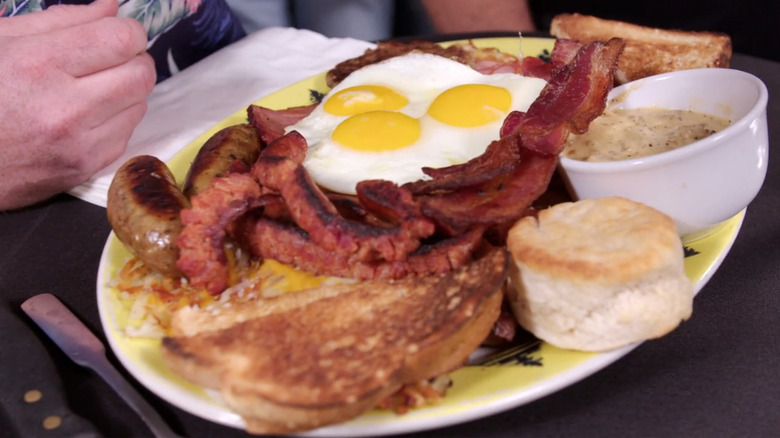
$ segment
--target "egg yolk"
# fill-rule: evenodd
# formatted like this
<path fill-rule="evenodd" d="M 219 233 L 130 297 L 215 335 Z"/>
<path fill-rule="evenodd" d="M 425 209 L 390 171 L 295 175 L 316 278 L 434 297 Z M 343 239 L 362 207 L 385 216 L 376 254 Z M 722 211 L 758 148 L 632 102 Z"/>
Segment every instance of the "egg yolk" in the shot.
<path fill-rule="evenodd" d="M 500 87 L 484 84 L 466 84 L 451 88 L 441 93 L 432 103 L 428 110 L 428 114 L 438 121 L 449 125 L 461 127 L 473 127 L 482 126 L 501 119 L 509 112 L 511 104 L 511 95 L 509 91 Z"/>
<path fill-rule="evenodd" d="M 345 146 L 359 151 L 374 152 L 399 149 L 414 143 L 420 137 L 421 129 L 419 120 L 399 112 L 387 111 L 372 111 L 349 117 L 339 124 L 332 133 L 332 139 Z"/>
<path fill-rule="evenodd" d="M 348 88 L 347 88 L 336 93 L 327 100 L 324 104 L 324 110 L 331 114 L 339 116 L 348 116 L 376 110 L 395 111 L 401 109 L 409 103 L 407 98 L 388 87 L 376 85 L 362 85 Z"/>

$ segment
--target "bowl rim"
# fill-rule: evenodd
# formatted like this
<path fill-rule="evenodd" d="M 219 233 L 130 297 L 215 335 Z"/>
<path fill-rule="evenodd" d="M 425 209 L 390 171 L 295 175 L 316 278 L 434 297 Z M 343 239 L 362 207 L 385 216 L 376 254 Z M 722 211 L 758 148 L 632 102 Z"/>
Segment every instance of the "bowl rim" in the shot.
<path fill-rule="evenodd" d="M 702 153 L 719 146 L 724 141 L 736 136 L 745 129 L 765 112 L 768 102 L 768 91 L 765 83 L 759 78 L 751 73 L 729 68 L 698 68 L 664 73 L 629 82 L 616 87 L 611 91 L 608 100 L 613 99 L 624 92 L 643 85 L 647 82 L 655 83 L 670 80 L 690 80 L 691 76 L 741 77 L 754 85 L 758 92 L 757 98 L 748 111 L 741 117 L 722 130 L 702 139 L 672 150 L 644 157 L 612 161 L 581 161 L 559 155 L 559 162 L 564 169 L 583 173 L 615 173 L 628 172 L 660 166 Z"/>

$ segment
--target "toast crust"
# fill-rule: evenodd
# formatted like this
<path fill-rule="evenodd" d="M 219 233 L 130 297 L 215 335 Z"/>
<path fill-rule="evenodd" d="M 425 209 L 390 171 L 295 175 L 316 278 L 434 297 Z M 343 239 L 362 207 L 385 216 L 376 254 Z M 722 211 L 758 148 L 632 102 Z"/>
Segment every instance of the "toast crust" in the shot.
<path fill-rule="evenodd" d="M 575 14 L 560 14 L 554 17 L 551 23 L 550 33 L 556 37 L 575 40 L 585 43 L 593 41 L 605 41 L 615 37 L 626 39 L 626 47 L 619 59 L 615 82 L 623 83 L 649 76 L 679 70 L 697 68 L 729 68 L 732 51 L 732 44 L 729 36 L 721 33 L 713 32 L 699 32 L 653 28 L 629 23 L 573 13 Z"/>
<path fill-rule="evenodd" d="M 219 390 L 226 404 L 245 419 L 248 431 L 254 433 L 290 433 L 344 421 L 369 410 L 406 384 L 434 377 L 460 367 L 487 336 L 499 315 L 503 296 L 502 287 L 507 272 L 508 256 L 504 249 L 492 248 L 472 264 L 446 274 L 408 278 L 392 281 L 370 281 L 351 284 L 328 285 L 245 304 L 236 312 L 253 314 L 230 326 L 184 336 L 167 337 L 163 341 L 162 355 L 171 369 L 195 383 Z M 272 312 L 258 316 L 257 307 L 270 307 Z"/>

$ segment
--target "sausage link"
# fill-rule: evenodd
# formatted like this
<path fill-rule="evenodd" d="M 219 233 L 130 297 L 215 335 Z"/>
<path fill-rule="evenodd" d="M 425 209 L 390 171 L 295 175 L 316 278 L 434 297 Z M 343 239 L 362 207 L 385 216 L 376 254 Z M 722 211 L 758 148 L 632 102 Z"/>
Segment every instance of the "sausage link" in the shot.
<path fill-rule="evenodd" d="M 188 199 L 208 187 L 213 178 L 223 176 L 231 171 L 250 169 L 257 159 L 260 152 L 260 143 L 255 129 L 250 124 L 241 124 L 227 127 L 214 134 L 201 148 L 195 158 L 185 178 L 183 186 L 183 193 Z"/>
<path fill-rule="evenodd" d="M 175 242 L 182 229 L 180 214 L 182 209 L 188 207 L 189 203 L 177 185 L 174 176 L 165 164 L 154 156 L 142 155 L 130 159 L 118 169 L 109 188 L 107 202 L 107 215 L 109 223 L 119 239 L 129 250 L 149 267 L 167 276 L 178 277 L 182 275 L 176 265 L 179 253 Z"/>

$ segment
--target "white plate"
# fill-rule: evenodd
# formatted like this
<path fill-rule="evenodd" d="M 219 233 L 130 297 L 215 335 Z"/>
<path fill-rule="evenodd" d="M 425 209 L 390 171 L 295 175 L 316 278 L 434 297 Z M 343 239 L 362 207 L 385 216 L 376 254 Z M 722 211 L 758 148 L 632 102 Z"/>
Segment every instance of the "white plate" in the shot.
<path fill-rule="evenodd" d="M 452 374 L 454 383 L 441 403 L 399 415 L 386 411 L 374 410 L 346 423 L 322 428 L 302 435 L 308 436 L 374 436 L 413 432 L 448 426 L 495 414 L 527 403 L 575 383 L 612 363 L 635 348 L 638 344 L 601 354 L 577 352 L 560 349 L 533 339 L 526 344 L 504 354 L 505 358 L 490 365 L 466 366 Z M 231 427 L 244 428 L 244 421 L 222 403 L 218 394 L 188 382 L 168 369 L 160 356 L 160 340 L 127 338 L 115 323 L 118 311 L 117 292 L 109 284 L 130 255 L 112 232 L 104 248 L 97 278 L 97 297 L 102 326 L 111 347 L 123 366 L 144 386 L 173 405 L 202 418 Z M 743 212 L 725 223 L 713 234 L 687 245 L 685 266 L 687 275 L 692 279 L 698 294 L 725 258 L 739 231 L 744 216 Z M 261 99 L 257 104 L 277 108 L 305 104 L 311 90 L 325 91 L 323 75 L 306 80 Z M 181 179 L 199 146 L 215 132 L 225 126 L 246 121 L 246 114 L 243 108 L 198 138 L 169 163 L 176 176 Z M 474 41 L 479 45 L 497 47 L 515 54 L 520 41 L 516 38 L 491 38 Z M 524 54 L 541 54 L 552 47 L 551 39 L 524 38 L 522 42 Z"/>

